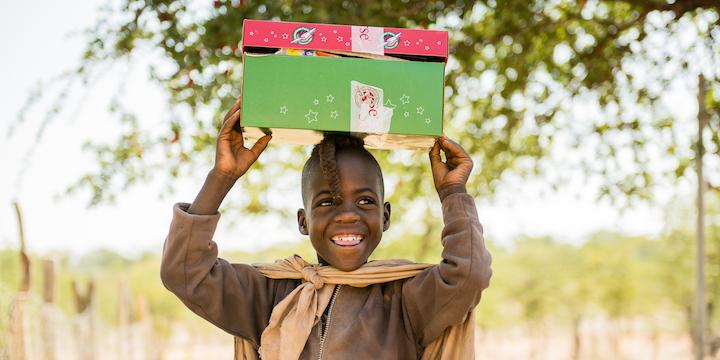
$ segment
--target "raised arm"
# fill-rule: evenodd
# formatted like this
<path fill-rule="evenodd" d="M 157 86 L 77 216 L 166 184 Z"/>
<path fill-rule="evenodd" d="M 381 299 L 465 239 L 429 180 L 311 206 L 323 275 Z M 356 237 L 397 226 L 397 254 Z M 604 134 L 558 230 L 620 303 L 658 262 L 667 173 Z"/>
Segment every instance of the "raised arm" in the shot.
<path fill-rule="evenodd" d="M 217 139 L 215 165 L 209 173 L 201 190 L 192 204 L 176 204 L 173 210 L 173 219 L 164 247 L 161 268 L 161 278 L 165 286 L 195 313 L 231 334 L 244 337 L 258 345 L 258 336 L 268 321 L 271 310 L 275 303 L 295 286 L 287 282 L 268 280 L 249 265 L 231 264 L 217 257 L 218 251 L 213 235 L 220 216 L 218 209 L 222 201 L 234 184 L 255 162 L 270 140 L 269 136 L 260 139 L 249 149 L 244 146 L 241 132 L 232 129 L 240 119 L 240 104 L 239 99 L 226 117 Z"/>
<path fill-rule="evenodd" d="M 208 175 L 204 184 L 188 211 L 192 214 L 215 214 L 224 198 L 237 180 L 243 176 L 264 150 L 271 138 L 269 134 L 261 138 L 249 149 L 245 147 L 243 137 L 240 130 L 241 98 L 239 97 L 229 112 L 225 116 L 224 123 L 218 135 L 216 147 L 215 165 Z"/>
<path fill-rule="evenodd" d="M 437 141 L 430 152 L 430 159 L 435 186 L 441 201 L 444 225 L 441 242 L 443 246 L 442 261 L 436 266 L 429 268 L 403 285 L 403 301 L 406 315 L 416 339 L 424 346 L 436 339 L 449 326 L 461 323 L 470 311 L 478 304 L 482 291 L 489 286 L 491 274 L 491 257 L 484 244 L 483 233 L 472 197 L 467 194 L 465 187 L 473 166 L 472 161 L 467 153 L 456 143 L 443 137 Z M 442 161 L 440 150 L 446 154 L 446 162 Z"/>

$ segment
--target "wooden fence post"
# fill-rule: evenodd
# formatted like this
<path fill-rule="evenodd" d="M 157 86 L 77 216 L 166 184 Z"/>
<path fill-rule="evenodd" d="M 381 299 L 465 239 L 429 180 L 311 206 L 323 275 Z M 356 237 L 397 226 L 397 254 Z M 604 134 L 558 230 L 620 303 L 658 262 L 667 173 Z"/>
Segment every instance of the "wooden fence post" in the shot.
<path fill-rule="evenodd" d="M 12 301 L 10 313 L 10 353 L 11 359 L 24 360 L 27 358 L 26 350 L 25 317 L 25 309 L 29 300 L 30 278 L 30 261 L 26 251 L 24 229 L 22 214 L 18 202 L 13 203 L 17 218 L 20 248 L 19 247 L 20 267 L 21 279 L 18 293 Z"/>
<path fill-rule="evenodd" d="M 56 359 L 55 342 L 55 335 L 56 317 L 55 300 L 56 288 L 55 267 L 52 259 L 43 259 L 43 304 L 41 313 L 43 326 L 41 327 L 43 346 L 43 359 L 52 360 Z"/>
<path fill-rule="evenodd" d="M 82 360 L 90 360 L 95 359 L 95 339 L 92 307 L 94 292 L 94 281 L 90 280 L 84 293 L 80 292 L 77 282 L 73 280 L 71 285 L 74 300 L 76 306 L 77 316 L 75 325 L 76 339 L 78 347 L 78 358 Z"/>

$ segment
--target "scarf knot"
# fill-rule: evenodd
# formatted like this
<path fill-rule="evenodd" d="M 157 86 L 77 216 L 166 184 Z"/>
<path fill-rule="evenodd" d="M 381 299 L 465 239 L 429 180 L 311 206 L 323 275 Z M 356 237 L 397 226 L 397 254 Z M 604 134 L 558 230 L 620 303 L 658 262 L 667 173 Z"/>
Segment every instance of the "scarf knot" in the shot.
<path fill-rule="evenodd" d="M 308 282 L 312 283 L 315 289 L 321 289 L 325 284 L 321 277 L 318 273 L 316 266 L 311 265 L 307 265 L 301 269 L 301 275 L 303 282 Z"/>

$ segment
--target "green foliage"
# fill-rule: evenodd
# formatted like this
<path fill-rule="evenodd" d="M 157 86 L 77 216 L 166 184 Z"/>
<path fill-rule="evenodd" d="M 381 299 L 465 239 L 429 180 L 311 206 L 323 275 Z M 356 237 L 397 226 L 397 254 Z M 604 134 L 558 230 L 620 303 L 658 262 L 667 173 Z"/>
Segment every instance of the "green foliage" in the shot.
<path fill-rule="evenodd" d="M 659 252 L 655 249 L 663 244 L 659 241 L 655 241 L 640 237 L 632 237 L 609 233 L 595 235 L 584 247 L 586 256 L 584 264 L 589 272 L 586 277 L 590 283 L 604 285 L 591 290 L 599 305 L 608 312 L 611 317 L 616 318 L 627 317 L 632 314 L 637 315 L 650 315 L 657 307 L 656 302 L 662 300 L 662 294 L 657 288 L 660 282 L 659 274 L 650 266 L 659 260 Z"/>
<path fill-rule="evenodd" d="M 178 321 L 182 321 L 186 322 L 193 318 L 194 314 L 190 313 L 180 301 L 164 287 L 159 277 L 160 259 L 155 255 L 147 255 L 133 264 L 124 280 L 130 294 L 134 294 L 133 300 L 138 301 L 139 298 L 145 299 L 147 305 L 147 309 L 159 334 L 164 335 L 170 334 L 172 324 Z M 140 314 L 138 314 L 136 309 L 133 317 L 137 318 Z"/>
<path fill-rule="evenodd" d="M 568 270 L 564 262 L 547 261 L 551 259 L 569 259 L 571 254 L 566 248 L 546 238 L 539 239 L 523 239 L 516 244 L 512 257 L 507 264 L 508 268 L 512 268 L 515 278 L 512 287 L 508 289 L 508 297 L 518 302 L 520 306 L 519 318 L 531 324 L 536 323 L 555 310 L 554 308 L 560 295 L 563 281 L 556 277 L 564 271 Z M 550 277 L 554 280 L 549 281 Z"/>
<path fill-rule="evenodd" d="M 153 79 L 166 88 L 174 107 L 191 110 L 191 118 L 168 114 L 165 133 L 151 138 L 117 96 L 109 106 L 126 127 L 114 144 L 87 144 L 87 149 L 97 153 L 99 169 L 83 176 L 70 190 L 90 189 L 92 204 L 113 200 L 116 193 L 161 172 L 172 178 L 205 172 L 223 111 L 233 103 L 242 82 L 241 46 L 242 20 L 258 19 L 447 29 L 450 33 L 450 59 L 447 72 L 446 131 L 471 152 L 478 165 L 470 187 L 473 194 L 491 195 L 505 174 L 546 174 L 548 156 L 558 138 L 572 149 L 582 147 L 594 156 L 565 166 L 580 166 L 589 174 L 600 175 L 605 183 L 600 195 L 615 198 L 646 199 L 659 181 L 684 176 L 693 156 L 681 124 L 676 123 L 660 99 L 673 80 L 704 73 L 710 84 L 707 103 L 711 113 L 711 157 L 720 153 L 718 97 L 719 7 L 715 2 L 620 1 L 591 0 L 571 1 L 379 1 L 375 2 L 340 0 L 318 2 L 281 0 L 268 2 L 221 0 L 210 3 L 169 0 L 123 0 L 118 8 L 108 6 L 94 28 L 88 30 L 89 41 L 80 66 L 71 78 L 92 81 L 106 64 L 159 54 L 161 59 L 149 65 Z M 423 154 L 382 155 L 383 169 L 402 178 L 398 185 L 427 183 Z M 286 152 L 272 146 L 262 161 L 280 165 L 262 169 L 267 175 L 244 183 L 250 194 L 268 190 L 268 181 L 297 168 L 298 159 L 285 160 Z M 410 200 L 433 193 L 432 187 L 421 185 L 421 188 L 396 186 L 397 199 Z M 676 158 L 676 164 L 655 170 L 647 165 L 658 152 Z M 239 200 L 244 209 L 259 213 L 273 207 L 251 198 Z M 572 108 L 596 109 L 599 116 L 578 115 Z M 548 174 L 551 181 L 562 182 L 562 175 Z M 303 154 L 299 147 L 292 147 L 293 154 Z M 711 188 L 718 188 L 717 179 L 711 179 Z"/>
<path fill-rule="evenodd" d="M 694 265 L 695 261 L 695 244 L 694 233 L 689 229 L 674 229 L 663 236 L 660 256 L 660 262 L 657 267 L 660 276 L 662 280 L 660 287 L 668 302 L 684 314 L 684 325 L 687 331 L 691 331 L 691 327 L 692 321 L 691 317 L 693 305 L 693 296 L 695 288 L 694 282 L 690 280 L 695 273 Z M 711 297 L 717 299 L 719 294 L 711 295 Z"/>
<path fill-rule="evenodd" d="M 18 290 L 21 279 L 20 270 L 20 259 L 17 251 L 1 250 L 0 253 L 0 264 L 2 264 L 2 270 L 0 273 L 0 284 L 8 291 L 13 291 Z"/>
<path fill-rule="evenodd" d="M 694 230 L 689 225 L 688 212 L 681 208 L 673 208 L 668 214 L 668 229 L 656 238 L 604 232 L 594 234 L 583 243 L 571 245 L 548 237 L 523 237 L 506 246 L 499 246 L 490 239 L 485 239 L 493 257 L 493 277 L 477 311 L 477 323 L 485 330 L 498 330 L 524 327 L 541 331 L 549 325 L 570 329 L 581 321 L 603 316 L 616 320 L 644 319 L 653 324 L 656 318 L 670 319 L 658 325 L 664 330 L 689 331 L 694 285 L 690 280 L 694 271 Z M 83 284 L 92 279 L 96 282 L 95 311 L 105 324 L 116 325 L 118 318 L 118 301 L 125 296 L 131 303 L 131 319 L 139 321 L 138 307 L 144 302 L 157 334 L 162 337 L 170 336 L 173 326 L 181 324 L 199 336 L 211 326 L 191 312 L 161 284 L 159 274 L 160 254 L 146 254 L 136 259 L 129 259 L 109 251 L 95 251 L 75 260 L 59 253 L 52 256 L 56 261 L 58 278 L 58 305 L 68 314 L 75 314 L 70 291 L 70 281 L 75 280 Z M 409 258 L 416 261 L 435 262 L 440 260 L 440 230 L 430 222 L 384 240 L 372 258 Z M 720 225 L 713 223 L 707 228 L 708 300 L 710 326 L 713 334 L 720 328 L 720 315 L 716 310 L 720 295 Z M 224 252 L 220 255 L 229 261 L 247 263 L 268 262 L 297 253 L 310 261 L 315 261 L 314 253 L 308 241 L 273 245 L 257 252 Z M 17 250 L 1 250 L 0 257 L 0 309 L 6 314 L 20 281 Z M 40 257 L 32 256 L 32 293 L 38 299 L 42 290 Z M 715 219 L 720 211 L 720 198 L 714 197 L 708 200 L 708 218 Z M 0 317 L 0 333 L 7 330 L 7 317 Z"/>
<path fill-rule="evenodd" d="M 19 257 L 17 252 L 4 250 L 0 250 L 0 314 L 4 314 L 0 318 L 0 334 L 3 334 L 0 338 L 0 349 L 6 349 L 8 345 L 9 337 L 4 335 L 9 333 L 9 317 L 11 304 L 14 295 L 18 290 L 20 282 L 19 261 Z"/>
<path fill-rule="evenodd" d="M 550 322 L 570 328 L 574 322 L 602 314 L 612 319 L 651 318 L 659 313 L 669 314 L 671 318 L 684 319 L 685 307 L 690 306 L 691 298 L 685 294 L 686 288 L 671 289 L 675 283 L 667 283 L 667 274 L 672 273 L 673 277 L 686 283 L 691 274 L 689 269 L 667 261 L 670 251 L 664 250 L 673 245 L 665 239 L 651 239 L 640 237 L 630 237 L 619 234 L 600 233 L 580 246 L 572 246 L 547 238 L 530 238 L 520 239 L 509 249 L 493 249 L 493 265 L 494 273 L 491 286 L 484 295 L 482 305 L 478 309 L 478 321 L 481 326 L 495 328 L 523 324 L 530 327 L 542 327 Z M 685 329 L 683 324 L 673 324 L 674 328 Z"/>
<path fill-rule="evenodd" d="M 237 251 L 231 252 L 223 252 L 221 256 L 231 262 L 246 263 L 255 263 L 272 262 L 278 259 L 286 258 L 295 254 L 299 255 L 310 262 L 316 262 L 317 260 L 316 255 L 309 241 L 302 241 L 293 243 L 279 244 L 259 250 L 255 252 L 241 252 Z"/>
<path fill-rule="evenodd" d="M 652 198 L 653 189 L 686 176 L 694 161 L 691 126 L 673 118 L 663 97 L 674 80 L 689 78 L 693 89 L 697 74 L 703 73 L 708 81 L 707 99 L 710 121 L 706 141 L 708 162 L 720 162 L 720 85 L 718 71 L 720 67 L 720 6 L 710 1 L 507 0 L 463 1 L 273 1 L 269 2 L 218 0 L 211 3 L 170 0 L 122 0 L 117 8 L 107 5 L 96 25 L 88 31 L 88 46 L 76 71 L 67 76 L 68 83 L 96 81 L 109 65 L 130 60 L 150 61 L 151 79 L 165 88 L 171 102 L 164 130 L 142 128 L 142 121 L 123 104 L 123 84 L 108 105 L 122 127 L 114 143 L 87 143 L 85 149 L 97 154 L 97 168 L 82 176 L 68 191 L 90 191 L 90 205 L 114 200 L 118 193 L 163 174 L 170 192 L 176 179 L 205 174 L 213 158 L 214 140 L 223 115 L 239 94 L 242 79 L 242 20 L 255 19 L 447 29 L 451 37 L 446 80 L 445 134 L 460 141 L 477 162 L 468 187 L 472 195 L 489 197 L 507 176 L 543 175 L 555 185 L 562 184 L 572 169 L 578 168 L 603 182 L 599 194 L 625 204 L 634 200 Z M 244 196 L 228 198 L 226 208 L 258 215 L 271 211 L 293 219 L 286 201 L 272 201 L 269 195 L 297 193 L 285 180 L 289 174 L 297 174 L 308 152 L 307 147 L 272 145 L 240 183 Z M 430 216 L 436 205 L 426 153 L 376 151 L 386 175 L 389 199 L 397 215 L 419 208 L 429 229 L 439 228 L 438 216 Z M 410 256 L 425 257 L 432 246 L 428 236 L 419 236 L 420 252 Z M 53 115 L 62 108 L 69 84 L 53 104 Z M 710 189 L 720 189 L 720 178 L 710 176 Z M 407 231 L 416 224 L 400 223 Z M 33 92 L 28 107 L 39 97 Z"/>

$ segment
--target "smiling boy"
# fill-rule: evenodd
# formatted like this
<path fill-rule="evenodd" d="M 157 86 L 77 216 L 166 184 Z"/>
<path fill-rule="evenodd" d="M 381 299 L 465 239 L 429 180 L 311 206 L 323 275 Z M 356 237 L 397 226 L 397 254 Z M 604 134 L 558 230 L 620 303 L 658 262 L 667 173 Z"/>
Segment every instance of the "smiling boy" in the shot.
<path fill-rule="evenodd" d="M 302 195 L 304 208 L 298 209 L 298 226 L 301 234 L 308 235 L 321 263 L 330 264 L 336 268 L 345 271 L 352 271 L 363 265 L 379 243 L 383 232 L 389 228 L 391 208 L 390 203 L 384 202 L 384 185 L 381 171 L 377 162 L 362 146 L 362 140 L 340 135 L 330 135 L 317 147 L 303 168 L 302 177 Z M 328 146 L 335 149 L 334 169 L 326 169 L 333 164 L 320 155 Z"/>
<path fill-rule="evenodd" d="M 361 358 L 398 359 L 420 358 L 428 345 L 440 337 L 446 329 L 464 322 L 470 312 L 479 303 L 481 292 L 489 285 L 491 258 L 485 247 L 473 199 L 464 190 L 472 168 L 472 160 L 458 144 L 442 137 L 430 150 L 430 159 L 434 183 L 442 203 L 444 226 L 441 240 L 443 248 L 441 263 L 426 268 L 410 278 L 362 286 L 337 285 L 333 287 L 332 298 L 296 352 L 303 359 L 357 359 Z M 218 209 L 225 195 L 258 158 L 270 140 L 269 136 L 263 137 L 250 148 L 244 146 L 242 135 L 232 129 L 241 116 L 239 99 L 229 114 L 218 136 L 215 164 L 193 204 L 177 204 L 164 250 L 161 271 L 163 283 L 193 311 L 230 334 L 243 338 L 257 351 L 276 307 L 307 279 L 270 279 L 251 265 L 230 263 L 217 257 L 217 245 L 212 239 L 219 218 Z M 308 235 L 321 263 L 350 274 L 367 266 L 367 260 L 390 225 L 391 205 L 384 201 L 384 186 L 380 167 L 371 154 L 363 148 L 362 140 L 345 135 L 329 135 L 315 148 L 302 173 L 303 208 L 298 211 L 298 228 L 303 235 Z M 446 154 L 446 162 L 442 161 L 441 150 Z"/>

